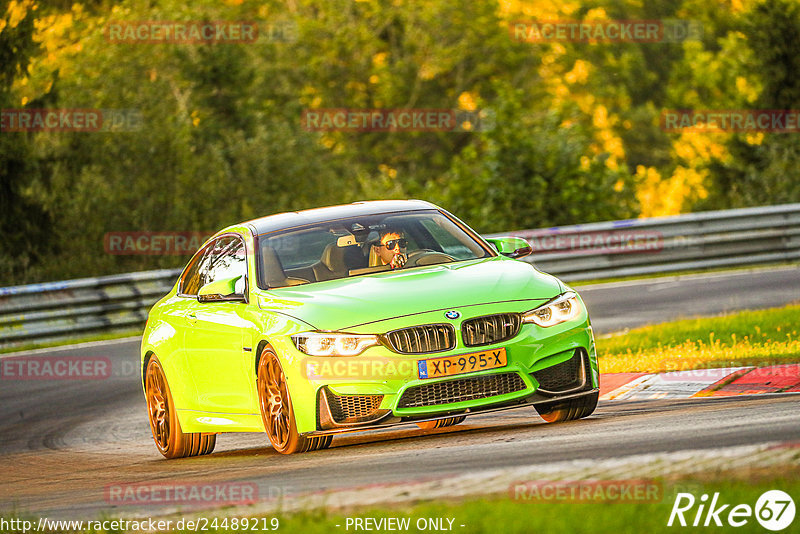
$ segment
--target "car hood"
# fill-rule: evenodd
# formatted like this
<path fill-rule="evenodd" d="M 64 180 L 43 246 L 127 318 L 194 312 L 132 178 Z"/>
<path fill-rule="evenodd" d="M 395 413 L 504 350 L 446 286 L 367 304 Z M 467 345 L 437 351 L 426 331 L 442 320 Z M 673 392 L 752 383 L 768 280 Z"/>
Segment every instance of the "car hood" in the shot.
<path fill-rule="evenodd" d="M 263 309 L 286 314 L 303 321 L 320 330 L 341 330 L 403 316 L 480 304 L 526 300 L 548 300 L 560 294 L 563 289 L 556 277 L 537 271 L 531 264 L 501 257 L 427 266 L 264 291 L 259 297 L 259 306 Z"/>

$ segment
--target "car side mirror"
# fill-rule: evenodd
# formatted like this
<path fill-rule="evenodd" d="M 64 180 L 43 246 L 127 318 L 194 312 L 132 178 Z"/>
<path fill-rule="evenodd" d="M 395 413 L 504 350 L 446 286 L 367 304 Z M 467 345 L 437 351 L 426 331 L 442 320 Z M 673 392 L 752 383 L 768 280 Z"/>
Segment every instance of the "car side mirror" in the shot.
<path fill-rule="evenodd" d="M 528 242 L 520 237 L 505 236 L 503 237 L 499 237 L 485 238 L 489 243 L 493 245 L 500 254 L 507 257 L 517 259 L 528 255 L 532 253 L 532 248 Z"/>
<path fill-rule="evenodd" d="M 222 279 L 206 284 L 199 289 L 197 298 L 199 302 L 236 301 L 246 302 L 244 294 L 236 293 L 236 284 L 243 277 L 240 275 L 235 277 Z"/>

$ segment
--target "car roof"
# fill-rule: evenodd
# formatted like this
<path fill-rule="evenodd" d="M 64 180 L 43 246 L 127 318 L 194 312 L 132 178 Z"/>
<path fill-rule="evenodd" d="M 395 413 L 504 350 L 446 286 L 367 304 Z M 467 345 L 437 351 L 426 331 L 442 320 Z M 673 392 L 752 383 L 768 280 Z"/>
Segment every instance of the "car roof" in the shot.
<path fill-rule="evenodd" d="M 356 216 L 409 211 L 439 209 L 439 207 L 429 202 L 418 200 L 380 200 L 378 201 L 362 201 L 349 204 L 317 208 L 300 211 L 282 213 L 271 215 L 248 221 L 241 224 L 250 226 L 256 235 L 260 235 L 290 228 Z"/>

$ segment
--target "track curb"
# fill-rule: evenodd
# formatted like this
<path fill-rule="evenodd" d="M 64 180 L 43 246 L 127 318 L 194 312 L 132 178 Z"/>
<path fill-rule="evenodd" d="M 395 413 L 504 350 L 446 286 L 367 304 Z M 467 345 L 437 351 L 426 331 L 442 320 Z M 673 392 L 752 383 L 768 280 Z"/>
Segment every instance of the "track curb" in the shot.
<path fill-rule="evenodd" d="M 800 392 L 800 364 L 785 364 L 765 367 L 754 367 L 748 366 L 714 369 L 705 369 L 656 373 L 608 373 L 600 375 L 600 400 L 634 400 L 672 398 L 708 397 L 791 392 Z"/>

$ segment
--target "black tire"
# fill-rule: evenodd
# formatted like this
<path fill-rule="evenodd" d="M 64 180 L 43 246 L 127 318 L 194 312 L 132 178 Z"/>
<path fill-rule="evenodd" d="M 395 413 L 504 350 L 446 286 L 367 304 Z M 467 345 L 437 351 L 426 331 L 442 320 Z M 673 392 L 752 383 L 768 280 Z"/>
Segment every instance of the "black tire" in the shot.
<path fill-rule="evenodd" d="M 174 403 L 163 369 L 157 358 L 153 357 L 148 363 L 145 374 L 145 392 L 151 431 L 157 448 L 162 455 L 169 459 L 188 457 L 210 454 L 214 450 L 216 439 L 216 434 L 210 433 L 184 433 L 181 429 Z"/>
<path fill-rule="evenodd" d="M 428 421 L 416 423 L 419 428 L 423 430 L 430 430 L 439 428 L 443 428 L 453 426 L 462 423 L 466 418 L 466 416 L 456 416 L 432 421 Z"/>
<path fill-rule="evenodd" d="M 560 402 L 551 403 L 544 405 L 534 405 L 537 412 L 546 422 L 553 423 L 580 419 L 590 415 L 595 411 L 599 397 L 599 390 L 592 394 Z"/>
<path fill-rule="evenodd" d="M 300 435 L 297 431 L 292 404 L 285 376 L 277 356 L 270 347 L 265 347 L 262 352 L 258 364 L 257 385 L 261 415 L 269 440 L 275 450 L 282 454 L 291 454 L 299 452 L 306 452 L 328 448 L 334 436 L 328 435 L 308 437 Z"/>

